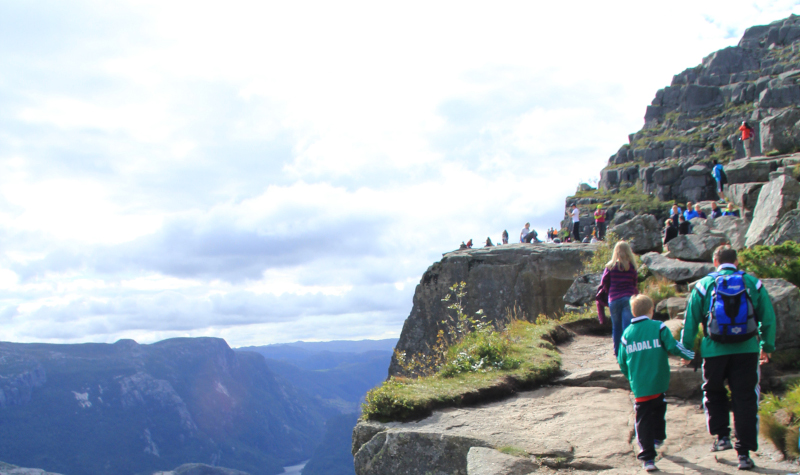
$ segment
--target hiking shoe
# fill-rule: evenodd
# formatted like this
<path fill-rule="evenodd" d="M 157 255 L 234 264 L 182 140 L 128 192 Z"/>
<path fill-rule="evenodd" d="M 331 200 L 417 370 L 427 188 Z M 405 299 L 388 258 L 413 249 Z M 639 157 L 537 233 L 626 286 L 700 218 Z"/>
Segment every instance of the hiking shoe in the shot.
<path fill-rule="evenodd" d="M 738 470 L 749 470 L 755 467 L 753 460 L 749 456 L 745 455 L 739 455 L 738 460 Z"/>
<path fill-rule="evenodd" d="M 719 437 L 712 446 L 711 451 L 714 452 L 728 450 L 733 448 L 729 437 Z"/>
<path fill-rule="evenodd" d="M 644 470 L 648 472 L 652 472 L 658 470 L 653 460 L 649 460 L 651 461 L 644 461 L 643 466 Z"/>
<path fill-rule="evenodd" d="M 659 449 L 664 445 L 664 441 L 662 440 L 654 440 L 654 447 L 655 449 Z"/>

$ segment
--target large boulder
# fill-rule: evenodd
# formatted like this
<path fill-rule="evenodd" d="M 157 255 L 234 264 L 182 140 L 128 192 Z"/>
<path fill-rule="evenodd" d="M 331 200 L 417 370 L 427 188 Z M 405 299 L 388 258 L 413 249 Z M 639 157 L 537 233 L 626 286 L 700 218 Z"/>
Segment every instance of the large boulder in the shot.
<path fill-rule="evenodd" d="M 715 270 L 713 264 L 683 261 L 666 257 L 658 253 L 652 252 L 642 256 L 642 261 L 652 273 L 656 275 L 677 283 L 686 283 L 695 281 L 707 275 Z"/>
<path fill-rule="evenodd" d="M 743 183 L 739 184 L 725 185 L 724 193 L 727 199 L 740 208 L 748 211 L 751 213 L 755 209 L 760 191 L 763 186 L 763 183 Z"/>
<path fill-rule="evenodd" d="M 776 350 L 782 350 L 800 347 L 800 315 L 797 311 L 800 306 L 800 290 L 794 285 L 782 279 L 763 279 L 762 281 L 766 290 L 769 294 L 776 314 Z"/>
<path fill-rule="evenodd" d="M 753 215 L 753 220 L 748 230 L 746 240 L 746 246 L 751 247 L 765 242 L 783 216 L 789 211 L 797 207 L 798 199 L 800 199 L 800 183 L 786 175 L 782 175 L 763 186 L 760 192 L 758 202 Z"/>
<path fill-rule="evenodd" d="M 761 129 L 761 148 L 763 152 L 777 151 L 781 153 L 788 153 L 794 151 L 800 147 L 800 110 L 793 107 L 785 110 L 776 115 L 767 118 L 762 121 L 760 125 Z"/>
<path fill-rule="evenodd" d="M 578 307 L 594 302 L 597 288 L 600 284 L 602 274 L 598 273 L 594 274 L 585 274 L 576 278 L 563 298 L 566 304 Z"/>
<path fill-rule="evenodd" d="M 748 183 L 755 182 L 767 182 L 769 178 L 769 173 L 777 168 L 777 162 L 773 160 L 754 160 L 745 158 L 745 159 L 736 160 L 732 161 L 724 166 L 724 170 L 730 184 Z"/>
<path fill-rule="evenodd" d="M 781 218 L 770 235 L 764 242 L 765 245 L 777 245 L 787 241 L 791 241 L 800 242 L 800 210 L 795 209 L 789 212 Z"/>
<path fill-rule="evenodd" d="M 668 244 L 668 250 L 667 257 L 687 261 L 712 262 L 713 252 L 719 246 L 728 242 L 727 237 L 720 233 L 708 233 L 704 234 L 698 234 L 680 235 L 673 239 Z"/>
<path fill-rule="evenodd" d="M 718 218 L 707 220 L 707 222 L 712 231 L 720 233 L 726 236 L 730 245 L 736 250 L 740 250 L 745 247 L 746 235 L 749 225 L 743 218 L 731 216 L 723 216 Z"/>
<path fill-rule="evenodd" d="M 639 215 L 628 221 L 613 227 L 609 230 L 615 233 L 622 239 L 629 242 L 634 253 L 641 254 L 653 251 L 661 252 L 662 248 L 661 228 L 655 217 L 649 214 L 647 215 Z"/>
<path fill-rule="evenodd" d="M 467 471 L 468 475 L 527 475 L 537 470 L 538 466 L 532 462 L 531 458 L 514 456 L 505 454 L 493 449 L 482 447 L 473 447 L 468 451 L 467 462 Z"/>
<path fill-rule="evenodd" d="M 484 441 L 467 437 L 446 435 L 442 433 L 424 432 L 408 431 L 384 431 L 379 433 L 358 449 L 354 459 L 354 467 L 357 475 L 385 474 L 396 474 L 467 475 L 467 458 L 471 447 L 485 447 L 489 445 Z"/>
<path fill-rule="evenodd" d="M 396 349 L 409 355 L 425 354 L 435 345 L 438 332 L 447 326 L 443 323 L 453 312 L 442 299 L 450 293 L 449 287 L 460 282 L 466 282 L 466 295 L 463 301 L 466 313 L 472 317 L 479 309 L 484 311 L 484 321 L 501 324 L 506 321 L 509 310 L 514 309 L 529 319 L 534 320 L 541 314 L 553 316 L 562 312 L 564 307 L 563 297 L 572 285 L 575 277 L 583 268 L 583 261 L 593 254 L 595 245 L 576 244 L 544 244 L 538 245 L 516 244 L 451 252 L 427 269 L 415 291 L 411 313 L 405 322 Z M 405 374 L 394 356 L 389 369 L 389 375 L 401 375 Z"/>

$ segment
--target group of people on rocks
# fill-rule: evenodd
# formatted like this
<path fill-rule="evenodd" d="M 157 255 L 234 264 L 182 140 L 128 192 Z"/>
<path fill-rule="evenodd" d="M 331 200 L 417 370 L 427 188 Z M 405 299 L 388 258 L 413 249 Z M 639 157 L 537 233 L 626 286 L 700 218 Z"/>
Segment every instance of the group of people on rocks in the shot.
<path fill-rule="evenodd" d="M 666 246 L 673 239 L 679 235 L 692 234 L 691 220 L 695 218 L 708 219 L 714 219 L 725 216 L 731 216 L 740 217 L 740 212 L 734 208 L 732 203 L 728 202 L 725 211 L 721 209 L 716 201 L 711 202 L 711 209 L 708 215 L 702 210 L 700 204 L 694 204 L 690 201 L 686 203 L 686 211 L 682 210 L 680 206 L 676 205 L 672 205 L 670 218 L 665 221 L 663 235 L 663 242 Z"/>
<path fill-rule="evenodd" d="M 610 261 L 606 264 L 597 293 L 598 317 L 603 324 L 605 317 L 605 307 L 609 307 L 612 330 L 613 351 L 622 372 L 629 381 L 635 400 L 635 428 L 640 450 L 638 456 L 647 472 L 657 470 L 654 462 L 659 449 L 666 438 L 666 394 L 670 379 L 670 367 L 667 357 L 668 353 L 682 357 L 688 365 L 695 359 L 694 348 L 698 328 L 702 326 L 703 336 L 700 346 L 702 361 L 704 406 L 709 434 L 716 437 L 711 451 L 737 450 L 739 470 L 749 470 L 756 467 L 749 454 L 757 449 L 760 364 L 767 363 L 775 347 L 776 318 L 769 295 L 760 280 L 737 269 L 737 251 L 726 245 L 716 248 L 713 258 L 716 271 L 698 281 L 692 288 L 685 312 L 684 325 L 680 341 L 676 341 L 668 327 L 661 322 L 653 320 L 655 303 L 647 296 L 638 294 L 637 273 L 633 252 L 627 242 L 621 241 L 616 244 Z M 733 410 L 735 443 L 731 439 L 730 414 Z"/>

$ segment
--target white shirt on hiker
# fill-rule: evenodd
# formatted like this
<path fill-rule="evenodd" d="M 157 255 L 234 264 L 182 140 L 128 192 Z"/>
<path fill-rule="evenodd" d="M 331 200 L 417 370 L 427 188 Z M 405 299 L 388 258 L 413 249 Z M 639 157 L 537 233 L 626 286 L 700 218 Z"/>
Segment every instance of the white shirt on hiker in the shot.
<path fill-rule="evenodd" d="M 571 211 L 572 221 L 575 222 L 579 222 L 580 220 L 580 213 L 577 207 Z"/>

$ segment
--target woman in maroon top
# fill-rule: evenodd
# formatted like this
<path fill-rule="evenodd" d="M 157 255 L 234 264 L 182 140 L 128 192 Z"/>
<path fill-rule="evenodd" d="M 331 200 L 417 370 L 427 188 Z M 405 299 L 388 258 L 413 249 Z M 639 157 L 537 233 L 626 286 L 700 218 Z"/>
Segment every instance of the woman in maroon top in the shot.
<path fill-rule="evenodd" d="M 617 355 L 621 337 L 624 330 L 629 325 L 632 318 L 630 303 L 630 298 L 638 293 L 638 273 L 636 268 L 634 255 L 629 244 L 624 241 L 619 241 L 615 247 L 610 261 L 606 264 L 601 281 L 602 287 L 608 297 L 608 304 L 611 316 L 614 354 Z"/>

